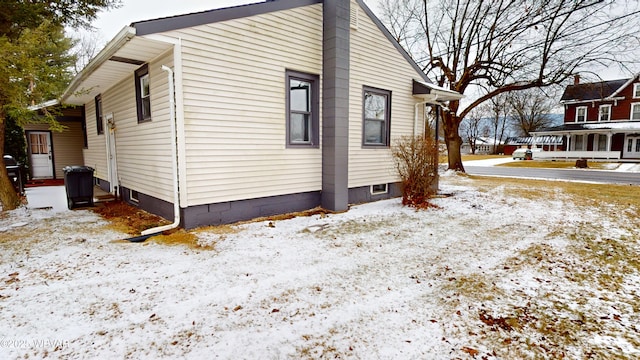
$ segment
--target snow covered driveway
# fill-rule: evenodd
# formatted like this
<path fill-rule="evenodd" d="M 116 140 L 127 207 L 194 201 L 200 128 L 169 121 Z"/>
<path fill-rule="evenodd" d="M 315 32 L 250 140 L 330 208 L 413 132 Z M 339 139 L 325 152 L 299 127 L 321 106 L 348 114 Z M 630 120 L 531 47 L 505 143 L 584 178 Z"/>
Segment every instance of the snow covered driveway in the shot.
<path fill-rule="evenodd" d="M 637 358 L 640 354 L 640 318 L 638 222 L 617 212 L 573 204 L 568 195 L 558 192 L 544 199 L 520 198 L 504 186 L 479 189 L 466 177 L 442 177 L 442 192 L 453 195 L 435 200 L 439 208 L 419 212 L 402 207 L 398 199 L 357 206 L 343 214 L 310 216 L 274 222 L 265 221 L 235 226 L 225 233 L 205 229 L 195 232 L 203 245 L 213 245 L 214 251 L 153 243 L 136 244 L 112 242 L 128 236 L 111 229 L 108 223 L 89 211 L 60 212 L 21 209 L 0 215 L 0 358 L 90 358 L 297 359 L 301 358 L 406 359 L 494 358 L 586 358 Z"/>

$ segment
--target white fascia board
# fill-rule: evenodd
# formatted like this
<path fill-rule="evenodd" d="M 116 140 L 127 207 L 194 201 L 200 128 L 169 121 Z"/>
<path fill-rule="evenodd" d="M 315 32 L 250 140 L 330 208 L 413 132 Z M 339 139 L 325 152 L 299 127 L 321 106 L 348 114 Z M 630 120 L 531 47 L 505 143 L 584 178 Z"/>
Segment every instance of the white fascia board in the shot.
<path fill-rule="evenodd" d="M 77 74 L 66 89 L 61 97 L 61 101 L 62 103 L 76 91 L 79 85 L 95 71 L 107 61 L 125 44 L 134 37 L 136 36 L 136 29 L 126 25 L 89 63 L 81 72 Z"/>

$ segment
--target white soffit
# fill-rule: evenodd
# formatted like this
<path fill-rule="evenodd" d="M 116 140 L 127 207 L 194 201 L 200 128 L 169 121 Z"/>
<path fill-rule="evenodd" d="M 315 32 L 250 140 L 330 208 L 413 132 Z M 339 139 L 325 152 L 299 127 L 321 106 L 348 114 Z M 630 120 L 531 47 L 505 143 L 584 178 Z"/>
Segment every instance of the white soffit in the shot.
<path fill-rule="evenodd" d="M 146 63 L 172 48 L 172 44 L 135 36 L 135 28 L 125 27 L 73 80 L 62 96 L 62 103 L 77 105 L 83 105 L 90 102 L 99 94 L 103 93 L 127 77 L 133 76 L 135 70 Z"/>

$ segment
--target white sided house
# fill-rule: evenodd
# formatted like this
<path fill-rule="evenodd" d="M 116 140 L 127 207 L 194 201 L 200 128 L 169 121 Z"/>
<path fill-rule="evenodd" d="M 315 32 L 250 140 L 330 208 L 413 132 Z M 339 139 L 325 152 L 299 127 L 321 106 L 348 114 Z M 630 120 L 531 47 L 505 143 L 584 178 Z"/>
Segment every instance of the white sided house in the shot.
<path fill-rule="evenodd" d="M 350 203 L 361 203 L 400 195 L 390 150 L 393 140 L 403 135 L 421 134 L 424 130 L 425 105 L 435 106 L 462 96 L 432 84 L 361 0 L 274 0 L 265 2 L 133 23 L 123 29 L 71 83 L 61 102 L 84 106 L 89 144 L 84 151 L 84 164 L 95 168 L 96 184 L 145 210 L 179 222 L 185 228 L 224 223 L 322 206 L 333 211 L 345 211 Z"/>

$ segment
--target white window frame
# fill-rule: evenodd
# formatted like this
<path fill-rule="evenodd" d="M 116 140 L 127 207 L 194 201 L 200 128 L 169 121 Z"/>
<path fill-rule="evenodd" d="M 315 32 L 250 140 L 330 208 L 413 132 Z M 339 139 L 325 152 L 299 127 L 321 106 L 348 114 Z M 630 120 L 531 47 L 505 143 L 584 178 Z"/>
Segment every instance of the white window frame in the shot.
<path fill-rule="evenodd" d="M 577 106 L 576 109 L 575 122 L 586 122 L 587 120 L 587 106 Z M 584 112 L 584 116 L 583 120 L 580 121 L 579 118 L 580 115 L 579 114 L 582 109 Z"/>
<path fill-rule="evenodd" d="M 635 83 L 633 87 L 633 98 L 640 98 L 640 83 Z"/>
<path fill-rule="evenodd" d="M 384 194 L 388 193 L 389 189 L 389 188 L 388 184 L 376 184 L 370 186 L 370 191 L 371 195 L 375 195 Z"/>
<path fill-rule="evenodd" d="M 632 103 L 631 105 L 630 118 L 628 118 L 632 121 L 640 121 L 640 103 Z M 637 110 L 638 115 L 637 119 L 633 117 L 635 107 L 638 107 L 638 112 Z"/>
<path fill-rule="evenodd" d="M 139 192 L 135 190 L 129 189 L 129 197 L 132 202 L 139 203 Z"/>
<path fill-rule="evenodd" d="M 610 121 L 611 119 L 611 106 L 610 104 L 606 104 L 604 105 L 600 105 L 599 108 L 598 117 L 598 121 Z M 603 112 L 602 114 L 603 109 L 608 109 L 607 112 L 607 117 L 606 119 L 602 119 Z"/>

